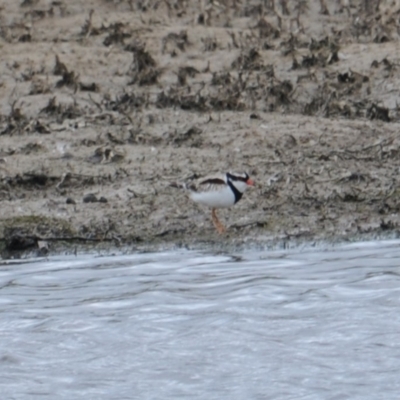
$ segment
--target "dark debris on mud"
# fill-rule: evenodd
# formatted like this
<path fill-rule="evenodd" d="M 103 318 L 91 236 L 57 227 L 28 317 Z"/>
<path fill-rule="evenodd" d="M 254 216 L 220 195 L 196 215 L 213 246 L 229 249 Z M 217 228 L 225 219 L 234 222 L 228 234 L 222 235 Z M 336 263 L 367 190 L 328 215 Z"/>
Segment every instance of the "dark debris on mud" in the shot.
<path fill-rule="evenodd" d="M 24 79 L 32 81 L 31 95 L 39 93 L 48 93 L 49 103 L 41 112 L 55 117 L 60 124 L 65 119 L 72 119 L 87 115 L 94 110 L 78 102 L 66 105 L 58 101 L 57 91 L 68 87 L 74 95 L 80 92 L 91 92 L 100 94 L 93 103 L 94 109 L 110 109 L 121 114 L 121 122 L 136 109 L 170 108 L 201 112 L 218 111 L 254 111 L 294 113 L 314 116 L 347 118 L 351 119 L 362 118 L 394 123 L 400 119 L 399 107 L 388 107 L 383 100 L 381 88 L 383 82 L 398 73 L 398 64 L 388 56 L 374 61 L 368 71 L 340 70 L 340 51 L 342 42 L 367 40 L 380 43 L 391 40 L 397 40 L 400 24 L 397 9 L 380 9 L 379 2 L 357 1 L 351 5 L 320 3 L 320 15 L 347 14 L 347 25 L 322 37 L 306 36 L 301 17 L 310 10 L 310 1 L 282 1 L 277 2 L 267 1 L 263 6 L 236 0 L 230 18 L 247 16 L 257 19 L 257 23 L 247 32 L 239 36 L 232 31 L 227 30 L 231 38 L 231 47 L 240 51 L 229 70 L 215 71 L 211 62 L 203 72 L 189 66 L 182 66 L 176 71 L 177 81 L 175 85 L 160 84 L 160 79 L 165 71 L 158 66 L 157 54 L 150 53 L 137 30 L 126 22 L 100 23 L 94 19 L 95 11 L 90 10 L 79 35 L 89 40 L 101 35 L 105 46 L 117 45 L 124 51 L 132 54 L 132 63 L 126 74 L 128 87 L 119 94 L 104 93 L 97 82 L 81 82 L 80 72 L 67 65 L 56 54 L 53 75 L 61 77 L 52 85 L 37 78 L 42 72 L 31 69 Z M 29 129 L 35 133 L 34 117 L 26 118 L 17 98 L 8 115 L 0 115 L 0 134 L 14 134 Z M 160 42 L 161 54 L 169 53 L 172 58 L 178 52 L 185 53 L 193 44 L 187 29 L 168 33 Z M 287 58 L 292 59 L 292 67 L 285 78 L 280 78 L 276 71 L 279 66 L 268 63 L 267 49 L 280 50 L 283 63 L 287 64 Z M 221 10 L 211 2 L 198 13 L 198 24 L 211 25 L 220 23 Z M 131 10 L 144 14 L 158 10 L 162 5 L 156 1 L 139 2 L 119 1 L 121 7 L 124 3 Z M 30 14 L 34 13 L 37 18 L 53 18 L 55 9 L 64 10 L 68 7 L 62 2 L 54 2 L 53 11 L 36 9 L 24 1 L 20 7 L 31 7 Z M 168 2 L 164 4 L 170 18 L 180 17 L 189 12 L 185 2 Z M 18 33 L 24 25 L 23 19 L 20 24 L 14 23 L 0 31 L 0 35 L 7 41 L 21 40 Z M 218 52 L 218 42 L 214 39 L 208 51 Z M 148 92 L 147 86 L 154 87 L 151 97 Z M 226 11 L 230 6 L 224 5 Z M 375 15 L 370 16 L 371 9 Z"/>

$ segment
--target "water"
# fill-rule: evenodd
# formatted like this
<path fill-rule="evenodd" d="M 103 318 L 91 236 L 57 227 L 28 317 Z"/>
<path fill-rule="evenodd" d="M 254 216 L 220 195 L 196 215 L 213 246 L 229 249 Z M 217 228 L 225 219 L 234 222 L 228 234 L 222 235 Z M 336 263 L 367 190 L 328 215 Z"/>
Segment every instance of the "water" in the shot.
<path fill-rule="evenodd" d="M 112 257 L 61 258 L 0 266 L 0 391 L 2 399 L 209 399 L 363 399 L 399 399 L 400 388 L 400 243 L 393 241 L 351 245 L 325 250 L 239 253 L 234 255 L 214 255 L 188 251 Z"/>

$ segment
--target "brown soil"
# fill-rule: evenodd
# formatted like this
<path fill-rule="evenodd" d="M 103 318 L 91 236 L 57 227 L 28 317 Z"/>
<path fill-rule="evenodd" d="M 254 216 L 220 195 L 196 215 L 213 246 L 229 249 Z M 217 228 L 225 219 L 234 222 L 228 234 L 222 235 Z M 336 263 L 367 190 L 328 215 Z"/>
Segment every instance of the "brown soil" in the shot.
<path fill-rule="evenodd" d="M 211 244 L 265 244 L 294 239 L 309 240 L 357 237 L 362 234 L 396 233 L 399 227 L 400 110 L 398 100 L 400 81 L 399 41 L 400 1 L 246 0 L 193 1 L 177 0 L 86 0 L 4 0 L 0 9 L 0 239 L 4 258 L 17 251 L 40 249 L 41 255 L 69 243 L 150 246 L 168 244 L 188 245 Z M 258 184 L 234 208 L 218 213 L 228 227 L 228 233 L 220 237 L 211 225 L 210 212 L 188 201 L 184 194 L 169 186 L 171 182 L 230 170 L 247 171 Z"/>

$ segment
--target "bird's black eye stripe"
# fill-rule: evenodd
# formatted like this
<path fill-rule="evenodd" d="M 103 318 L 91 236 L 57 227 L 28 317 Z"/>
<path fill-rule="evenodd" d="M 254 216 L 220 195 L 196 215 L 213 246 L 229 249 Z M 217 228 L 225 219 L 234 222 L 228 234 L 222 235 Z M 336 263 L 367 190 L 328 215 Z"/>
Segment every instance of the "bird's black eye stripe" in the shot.
<path fill-rule="evenodd" d="M 238 181 L 247 182 L 247 181 L 249 178 L 248 174 L 246 172 L 245 177 L 237 176 L 233 175 L 229 173 L 227 173 L 227 177 L 232 181 Z"/>

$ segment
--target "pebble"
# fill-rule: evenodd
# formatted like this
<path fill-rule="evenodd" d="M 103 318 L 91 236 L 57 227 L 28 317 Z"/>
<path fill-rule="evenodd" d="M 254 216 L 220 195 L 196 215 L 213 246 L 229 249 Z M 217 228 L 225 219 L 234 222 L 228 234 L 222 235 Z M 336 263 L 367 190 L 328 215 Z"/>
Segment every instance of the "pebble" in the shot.
<path fill-rule="evenodd" d="M 83 202 L 86 203 L 91 203 L 98 202 L 98 200 L 95 194 L 91 193 L 86 195 L 83 197 Z"/>

